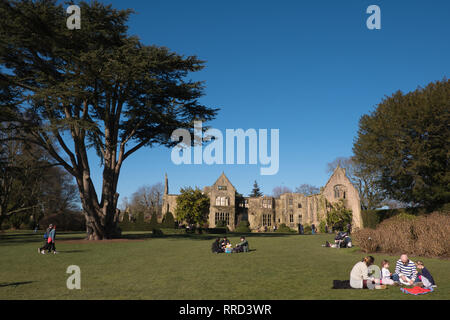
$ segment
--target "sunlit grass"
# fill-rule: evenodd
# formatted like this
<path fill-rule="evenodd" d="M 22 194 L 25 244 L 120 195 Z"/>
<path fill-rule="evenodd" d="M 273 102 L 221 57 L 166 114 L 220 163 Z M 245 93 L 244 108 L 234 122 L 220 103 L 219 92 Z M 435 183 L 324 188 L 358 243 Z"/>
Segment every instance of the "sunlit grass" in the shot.
<path fill-rule="evenodd" d="M 432 273 L 438 285 L 435 292 L 420 296 L 407 295 L 394 287 L 384 290 L 331 290 L 332 279 L 348 280 L 351 267 L 365 255 L 356 248 L 348 249 L 323 248 L 322 244 L 333 239 L 333 235 L 292 235 L 262 234 L 248 236 L 251 252 L 239 254 L 212 254 L 210 248 L 214 235 L 195 235 L 175 234 L 167 235 L 162 238 L 149 238 L 150 234 L 135 232 L 126 234 L 131 238 L 140 238 L 144 241 L 77 243 L 63 243 L 62 239 L 83 239 L 84 233 L 58 234 L 56 245 L 59 255 L 39 255 L 37 249 L 42 243 L 42 235 L 29 232 L 0 234 L 0 299 L 225 299 L 436 299 L 450 299 L 450 260 L 420 258 Z M 81 269 L 81 290 L 69 290 L 66 286 L 68 265 L 78 265 Z M 379 264 L 385 258 L 391 261 L 392 269 L 398 257 L 375 254 L 375 263 Z M 237 243 L 239 235 L 229 234 L 232 243 Z M 420 257 L 410 257 L 414 260 Z"/>

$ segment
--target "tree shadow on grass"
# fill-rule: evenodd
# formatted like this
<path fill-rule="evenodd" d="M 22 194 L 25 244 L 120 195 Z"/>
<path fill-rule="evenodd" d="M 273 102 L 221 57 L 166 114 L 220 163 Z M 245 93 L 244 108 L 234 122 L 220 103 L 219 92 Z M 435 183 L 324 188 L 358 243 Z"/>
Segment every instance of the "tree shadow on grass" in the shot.
<path fill-rule="evenodd" d="M 175 239 L 198 240 L 213 240 L 217 238 L 229 237 L 239 237 L 244 236 L 247 238 L 267 237 L 271 238 L 278 237 L 283 237 L 296 235 L 297 234 L 279 233 L 234 233 L 234 232 L 223 234 L 211 234 L 203 233 L 204 234 L 191 233 L 164 234 L 160 236 L 155 236 L 151 233 L 137 233 L 124 235 L 120 238 L 127 239 L 145 239 L 158 238 Z"/>
<path fill-rule="evenodd" d="M 43 233 L 35 233 L 31 231 L 30 233 L 0 233 L 0 245 L 6 245 L 26 243 L 44 243 Z M 83 238 L 79 236 L 78 237 L 74 236 L 66 236 L 68 235 L 72 235 L 77 232 L 57 232 L 57 238 L 56 236 L 57 241 L 60 240 L 79 240 Z"/>
<path fill-rule="evenodd" d="M 13 286 L 16 287 L 22 285 L 29 284 L 34 282 L 36 281 L 27 281 L 23 282 L 16 282 L 4 283 L 0 283 L 0 288 L 3 287 Z"/>

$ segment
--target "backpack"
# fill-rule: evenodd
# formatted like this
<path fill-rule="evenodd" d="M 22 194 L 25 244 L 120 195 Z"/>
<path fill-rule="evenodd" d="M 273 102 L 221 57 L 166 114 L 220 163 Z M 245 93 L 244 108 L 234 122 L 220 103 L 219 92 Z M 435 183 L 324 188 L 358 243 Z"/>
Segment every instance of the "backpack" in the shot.
<path fill-rule="evenodd" d="M 48 234 L 49 233 L 45 232 L 43 237 L 45 238 L 43 239 L 47 239 L 48 238 Z"/>

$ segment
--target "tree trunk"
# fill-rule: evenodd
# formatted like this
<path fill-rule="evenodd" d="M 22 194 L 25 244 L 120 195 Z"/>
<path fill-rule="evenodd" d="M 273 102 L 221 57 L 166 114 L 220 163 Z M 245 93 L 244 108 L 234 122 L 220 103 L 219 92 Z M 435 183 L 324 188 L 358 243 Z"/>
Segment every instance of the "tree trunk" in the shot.
<path fill-rule="evenodd" d="M 121 233 L 118 224 L 118 212 L 116 208 L 117 200 L 113 200 L 118 197 L 114 190 L 106 188 L 107 192 L 101 197 L 112 198 L 113 201 L 103 201 L 102 206 L 98 203 L 98 201 L 93 184 L 89 176 L 86 176 L 82 179 L 77 178 L 77 182 L 79 186 L 80 194 L 82 205 L 86 219 L 87 235 L 87 240 L 97 240 L 110 239 L 120 237 Z M 109 194 L 113 194 L 113 196 L 109 196 Z"/>

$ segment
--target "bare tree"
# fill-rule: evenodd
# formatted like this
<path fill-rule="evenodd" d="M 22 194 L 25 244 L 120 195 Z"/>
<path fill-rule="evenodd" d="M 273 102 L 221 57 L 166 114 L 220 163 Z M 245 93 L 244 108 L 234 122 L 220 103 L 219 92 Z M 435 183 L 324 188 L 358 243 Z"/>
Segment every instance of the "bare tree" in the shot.
<path fill-rule="evenodd" d="M 338 165 L 345 169 L 347 177 L 348 177 L 353 185 L 358 189 L 361 200 L 361 205 L 363 209 L 373 209 L 377 208 L 385 197 L 383 191 L 377 186 L 377 175 L 366 169 L 363 165 L 356 162 L 353 157 L 339 157 L 327 164 L 327 172 L 332 174 Z"/>
<path fill-rule="evenodd" d="M 299 186 L 295 189 L 296 194 L 297 193 L 300 193 L 305 195 L 307 196 L 315 194 L 317 194 L 320 192 L 320 188 L 317 187 L 309 184 L 303 184 Z"/>
<path fill-rule="evenodd" d="M 161 215 L 162 204 L 162 200 L 164 189 L 164 185 L 160 182 L 150 185 L 146 185 L 139 187 L 137 191 L 132 194 L 130 203 L 128 204 L 129 210 L 133 215 L 140 212 L 144 213 L 144 215 L 149 216 L 155 213 L 159 216 Z"/>
<path fill-rule="evenodd" d="M 292 191 L 289 187 L 283 186 L 277 186 L 273 188 L 272 192 L 272 196 L 276 198 L 281 197 L 279 196 L 285 193 L 292 193 Z"/>

